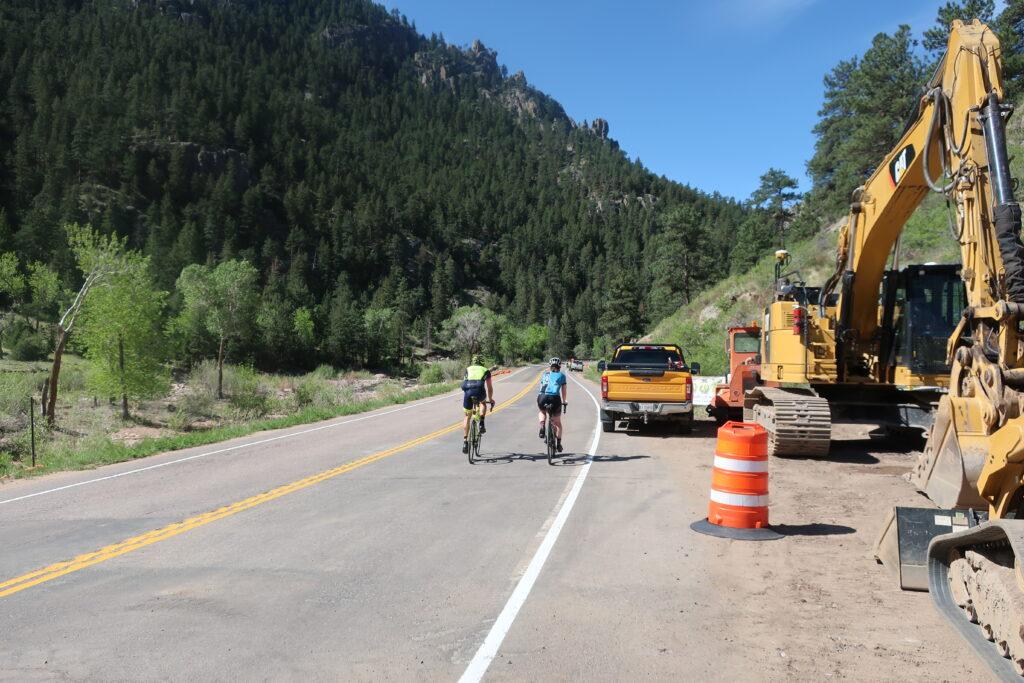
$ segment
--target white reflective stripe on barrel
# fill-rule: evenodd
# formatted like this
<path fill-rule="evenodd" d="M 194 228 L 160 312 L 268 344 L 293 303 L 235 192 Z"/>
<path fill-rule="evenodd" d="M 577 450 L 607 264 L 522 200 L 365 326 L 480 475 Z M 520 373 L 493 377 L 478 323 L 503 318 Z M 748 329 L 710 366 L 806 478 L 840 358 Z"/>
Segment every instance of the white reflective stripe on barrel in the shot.
<path fill-rule="evenodd" d="M 711 489 L 710 494 L 710 500 L 720 504 L 742 507 L 764 507 L 769 505 L 769 495 L 748 495 L 724 492 Z"/>
<path fill-rule="evenodd" d="M 720 469 L 736 472 L 755 473 L 759 473 L 768 472 L 768 468 L 769 464 L 767 460 L 742 460 L 716 455 L 714 457 L 714 467 Z"/>

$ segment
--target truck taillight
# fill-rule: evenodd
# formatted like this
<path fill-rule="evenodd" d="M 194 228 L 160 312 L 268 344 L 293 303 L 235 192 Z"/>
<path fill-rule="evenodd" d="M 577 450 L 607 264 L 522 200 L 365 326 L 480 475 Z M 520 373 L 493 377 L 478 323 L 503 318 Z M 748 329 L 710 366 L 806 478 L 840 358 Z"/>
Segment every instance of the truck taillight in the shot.
<path fill-rule="evenodd" d="M 693 392 L 693 385 L 691 377 L 686 377 L 686 400 L 691 400 Z"/>
<path fill-rule="evenodd" d="M 804 327 L 806 313 L 806 309 L 799 307 L 793 308 L 793 322 L 792 331 L 794 335 L 801 335 L 803 331 Z"/>
<path fill-rule="evenodd" d="M 607 400 L 608 398 L 608 378 L 602 374 L 601 381 L 601 393 L 602 399 Z"/>

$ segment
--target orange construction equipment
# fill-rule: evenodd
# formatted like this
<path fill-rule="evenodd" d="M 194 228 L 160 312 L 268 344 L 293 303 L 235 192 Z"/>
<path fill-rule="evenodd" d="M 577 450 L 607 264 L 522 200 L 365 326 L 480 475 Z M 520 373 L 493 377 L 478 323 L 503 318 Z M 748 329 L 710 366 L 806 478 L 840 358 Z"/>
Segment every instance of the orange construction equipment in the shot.
<path fill-rule="evenodd" d="M 781 538 L 781 534 L 769 529 L 768 512 L 769 501 L 768 490 L 768 432 L 759 424 L 729 421 L 719 428 L 712 475 L 708 517 L 691 525 L 695 531 L 716 536 L 744 540 L 769 540 Z"/>

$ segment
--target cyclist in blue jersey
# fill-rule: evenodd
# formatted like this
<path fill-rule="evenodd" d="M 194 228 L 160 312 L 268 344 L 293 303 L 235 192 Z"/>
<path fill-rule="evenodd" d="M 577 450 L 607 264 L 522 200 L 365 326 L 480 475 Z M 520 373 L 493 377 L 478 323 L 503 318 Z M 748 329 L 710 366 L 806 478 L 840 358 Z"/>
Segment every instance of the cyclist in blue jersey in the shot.
<path fill-rule="evenodd" d="M 493 405 L 493 387 L 491 374 L 489 369 L 482 365 L 480 355 L 473 355 L 471 364 L 466 370 L 461 387 L 464 393 L 463 403 L 464 413 L 464 432 L 463 453 L 469 453 L 468 436 L 470 420 L 473 406 L 471 401 L 475 398 L 481 402 L 480 434 L 486 433 L 485 419 L 487 412 L 488 405 Z"/>
<path fill-rule="evenodd" d="M 539 435 L 541 439 L 545 439 L 545 409 L 549 408 L 552 415 L 552 424 L 556 439 L 556 451 L 562 452 L 562 441 L 561 414 L 563 407 L 567 405 L 567 378 L 560 370 L 561 363 L 558 357 L 550 359 L 548 370 L 543 373 L 540 382 L 540 391 L 537 401 L 540 426 Z"/>

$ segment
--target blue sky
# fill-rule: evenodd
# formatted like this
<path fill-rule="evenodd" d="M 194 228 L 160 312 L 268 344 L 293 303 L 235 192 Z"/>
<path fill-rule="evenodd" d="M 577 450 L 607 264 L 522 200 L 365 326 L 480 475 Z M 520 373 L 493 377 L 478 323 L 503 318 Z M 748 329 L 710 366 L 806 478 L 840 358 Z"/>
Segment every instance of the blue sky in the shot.
<path fill-rule="evenodd" d="M 875 33 L 895 31 L 901 23 L 910 24 L 916 36 L 933 23 L 940 0 L 614 0 L 571 2 L 565 0 L 385 0 L 384 4 L 405 14 L 423 34 L 441 33 L 450 44 L 467 45 L 477 38 L 498 52 L 498 59 L 513 72 L 522 69 L 531 84 L 556 98 L 574 120 L 606 118 L 612 135 L 632 159 L 639 157 L 650 170 L 700 189 L 745 198 L 756 188 L 759 176 L 770 166 L 782 168 L 808 186 L 804 165 L 813 152 L 812 128 L 822 101 L 822 76 L 840 60 L 865 51 Z"/>

